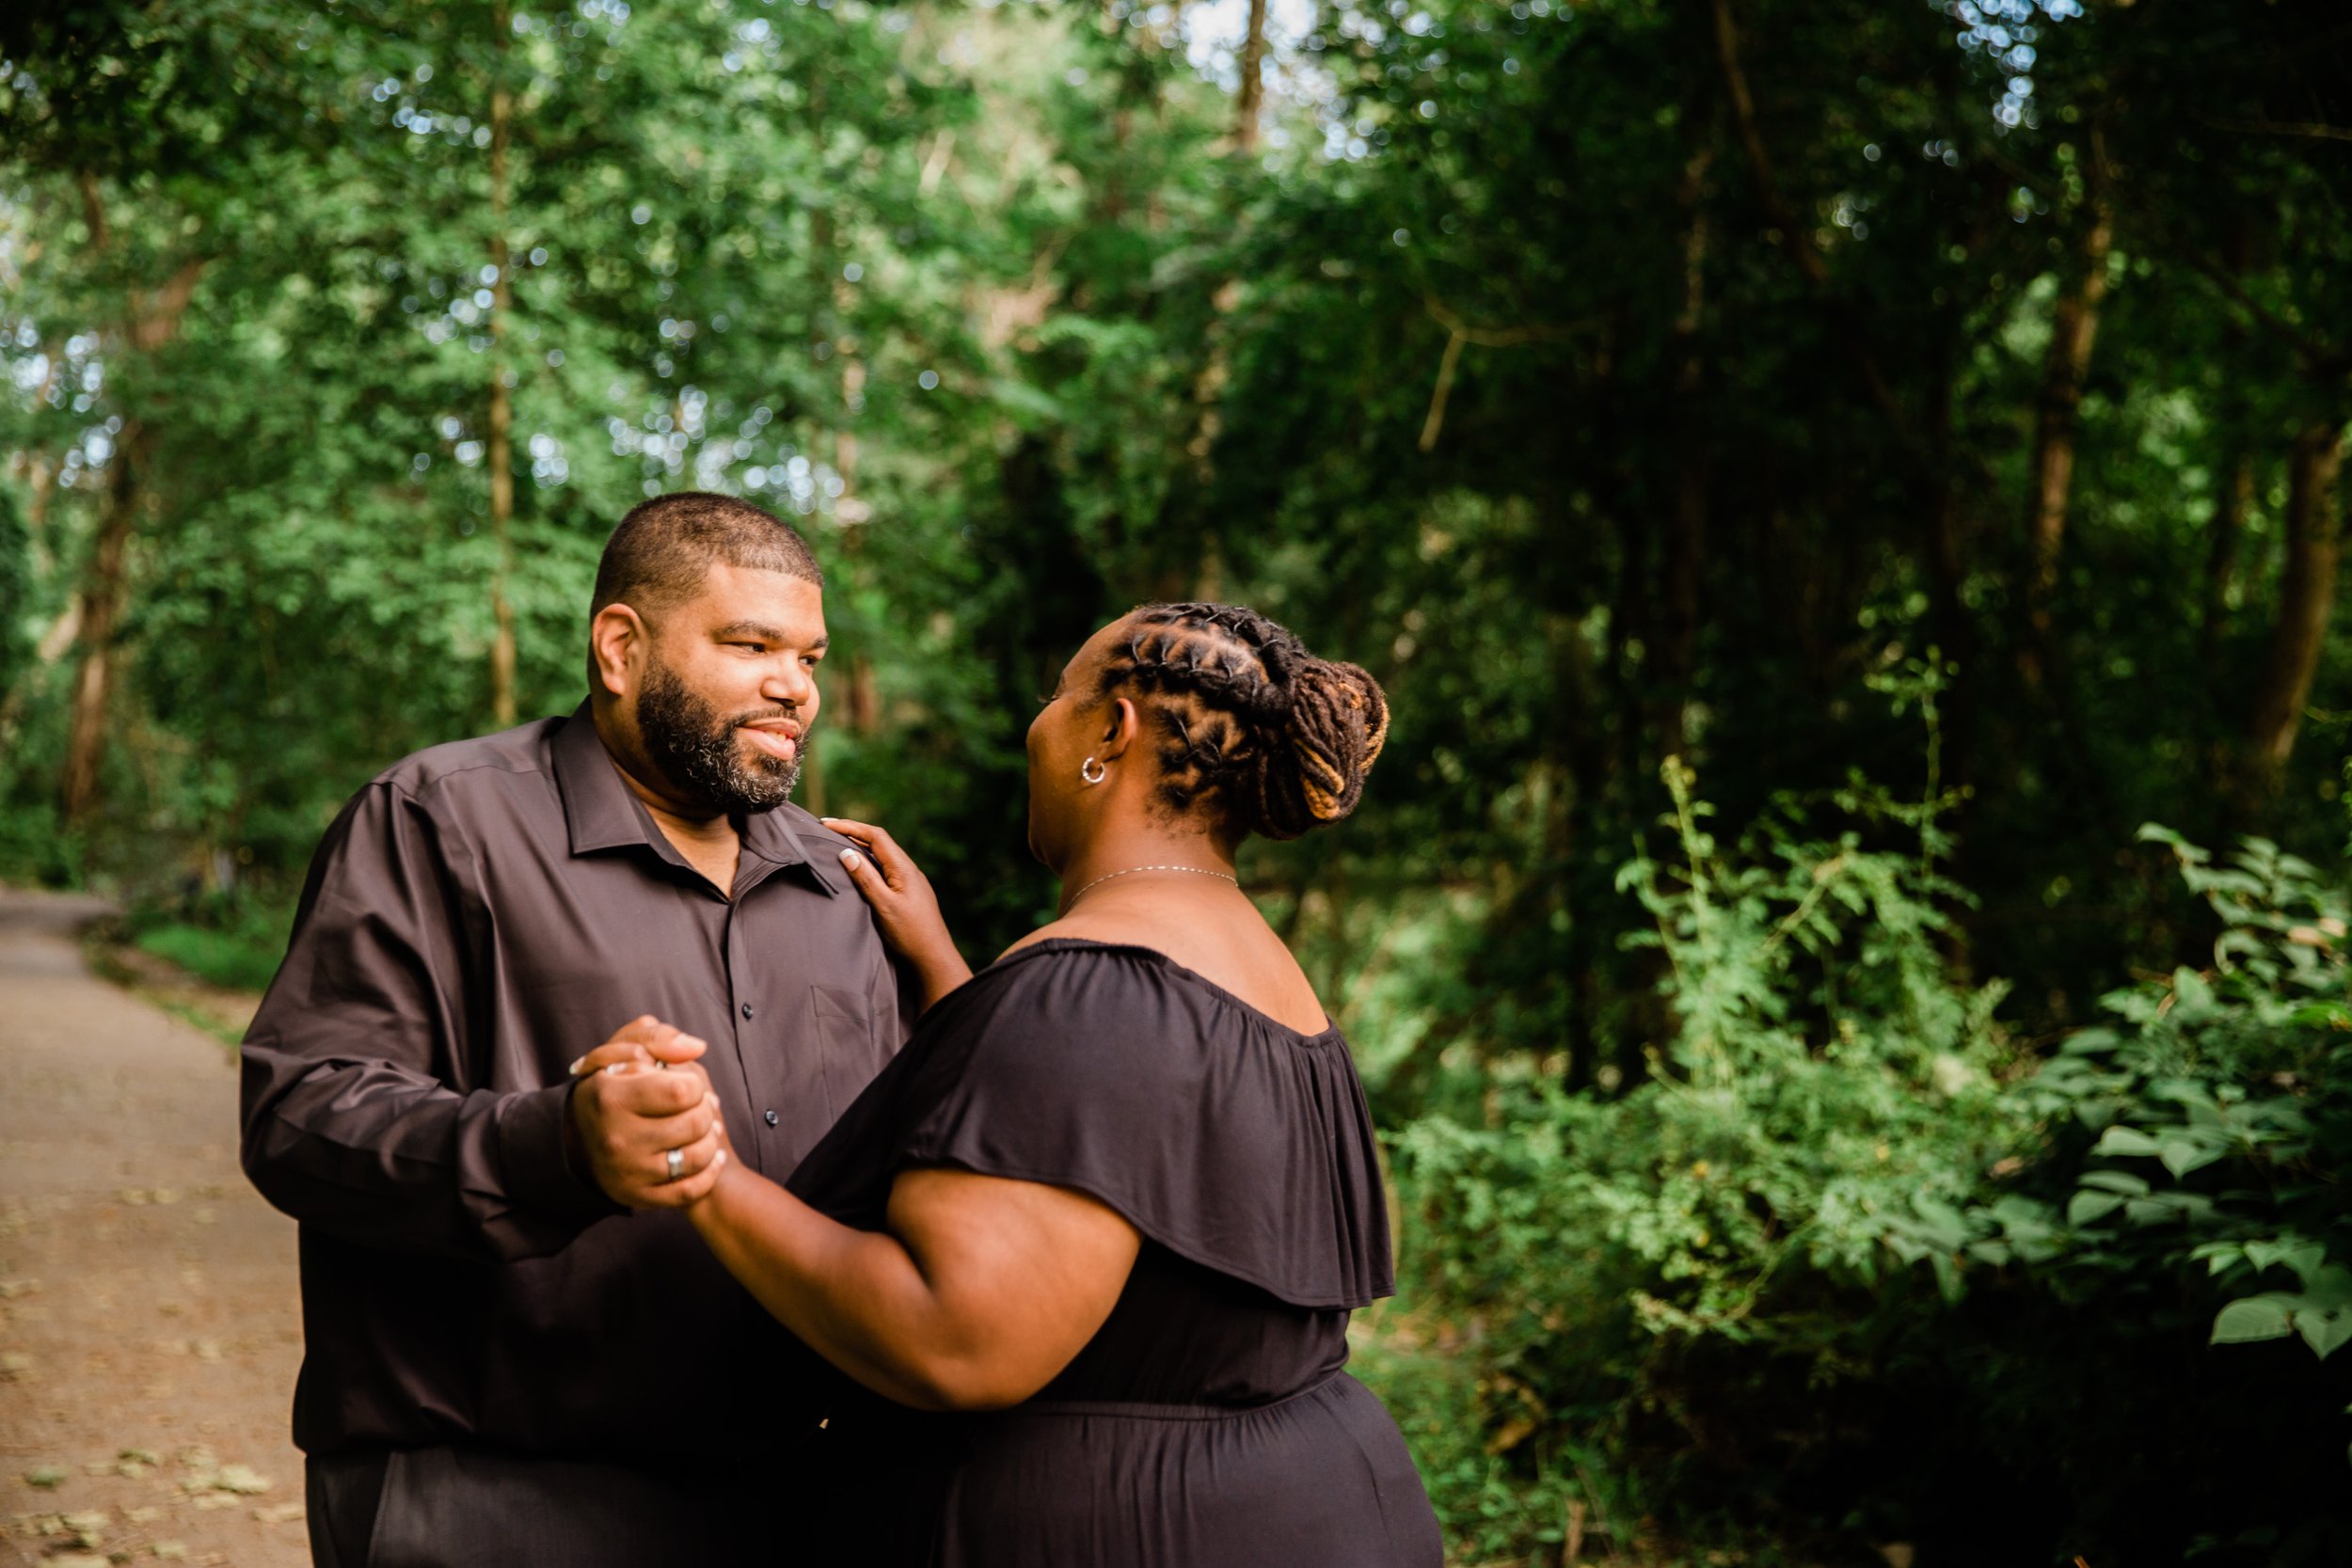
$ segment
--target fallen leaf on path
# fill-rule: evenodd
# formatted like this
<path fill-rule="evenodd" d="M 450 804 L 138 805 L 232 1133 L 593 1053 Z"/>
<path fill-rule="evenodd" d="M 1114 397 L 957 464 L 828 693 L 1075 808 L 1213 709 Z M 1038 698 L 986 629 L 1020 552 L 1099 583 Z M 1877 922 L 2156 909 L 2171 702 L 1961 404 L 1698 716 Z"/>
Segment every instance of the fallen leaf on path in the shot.
<path fill-rule="evenodd" d="M 86 1550 L 97 1547 L 110 1518 L 103 1510 L 72 1513 L 19 1514 L 15 1520 L 17 1533 L 25 1536 L 72 1541 L 74 1546 Z"/>
<path fill-rule="evenodd" d="M 40 1288 L 40 1281 L 34 1278 L 0 1281 L 0 1300 L 10 1300 L 38 1291 Z"/>
<path fill-rule="evenodd" d="M 42 1465 L 24 1473 L 22 1478 L 25 1484 L 40 1489 L 55 1489 L 68 1478 L 68 1472 L 61 1467 L 51 1465 Z"/>
<path fill-rule="evenodd" d="M 13 1382 L 29 1380 L 34 1368 L 34 1362 L 30 1356 L 23 1353 L 13 1352 L 0 1354 L 0 1381 Z"/>
<path fill-rule="evenodd" d="M 212 1485 L 220 1490 L 244 1495 L 257 1495 L 271 1490 L 274 1482 L 247 1465 L 233 1464 L 222 1467 L 212 1481 Z"/>
<path fill-rule="evenodd" d="M 253 1517 L 263 1524 L 280 1524 L 305 1521 L 307 1512 L 305 1503 L 293 1502 L 253 1510 Z"/>
<path fill-rule="evenodd" d="M 183 1462 L 190 1464 L 191 1474 L 180 1483 L 183 1493 L 191 1497 L 199 1509 L 235 1506 L 238 1497 L 258 1495 L 273 1489 L 274 1481 L 244 1464 L 212 1465 L 210 1449 L 191 1449 L 187 1454 L 202 1454 L 202 1464 L 183 1456 Z"/>
<path fill-rule="evenodd" d="M 149 1547 L 153 1557 L 160 1560 L 184 1560 L 188 1554 L 184 1544 L 177 1540 L 158 1540 Z"/>

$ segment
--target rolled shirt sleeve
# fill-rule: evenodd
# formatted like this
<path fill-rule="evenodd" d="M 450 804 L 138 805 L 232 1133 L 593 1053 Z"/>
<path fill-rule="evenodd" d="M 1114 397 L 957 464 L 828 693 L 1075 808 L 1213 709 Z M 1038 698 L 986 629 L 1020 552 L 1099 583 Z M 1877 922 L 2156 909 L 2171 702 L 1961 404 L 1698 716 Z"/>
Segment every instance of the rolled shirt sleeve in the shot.
<path fill-rule="evenodd" d="M 377 781 L 354 800 L 325 838 L 310 874 L 285 961 L 244 1042 L 242 1091 L 244 1169 L 265 1198 L 305 1225 L 370 1248 L 514 1260 L 557 1253 L 594 1221 L 623 1212 L 567 1164 L 564 1134 L 571 1085 L 491 1087 L 465 1002 L 482 902 L 471 883 L 473 857 L 461 832 L 391 781 Z"/>

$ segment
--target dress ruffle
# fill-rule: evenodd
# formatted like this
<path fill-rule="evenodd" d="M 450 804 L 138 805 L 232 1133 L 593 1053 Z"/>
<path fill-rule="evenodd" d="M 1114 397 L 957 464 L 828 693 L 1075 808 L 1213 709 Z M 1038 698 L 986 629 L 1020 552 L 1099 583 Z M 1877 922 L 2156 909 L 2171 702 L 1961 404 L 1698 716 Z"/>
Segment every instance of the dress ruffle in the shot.
<path fill-rule="evenodd" d="M 893 1177 L 904 1167 L 943 1165 L 1082 1190 L 1116 1209 L 1150 1239 L 1188 1260 L 1253 1284 L 1291 1306 L 1311 1309 L 1358 1308 L 1394 1291 L 1390 1234 L 1371 1119 L 1343 1039 L 1336 1028 L 1301 1036 L 1153 949 L 1057 938 L 1020 949 L 975 977 L 926 1016 L 908 1045 L 796 1170 L 789 1186 L 844 1223 L 879 1227 Z"/>

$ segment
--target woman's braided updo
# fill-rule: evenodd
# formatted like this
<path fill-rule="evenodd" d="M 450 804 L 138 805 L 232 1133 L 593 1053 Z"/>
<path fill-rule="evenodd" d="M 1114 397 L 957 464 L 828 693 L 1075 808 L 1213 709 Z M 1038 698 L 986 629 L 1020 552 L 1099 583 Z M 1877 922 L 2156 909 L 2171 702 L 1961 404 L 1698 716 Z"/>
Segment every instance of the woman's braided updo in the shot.
<path fill-rule="evenodd" d="M 1160 800 L 1179 813 L 1200 806 L 1221 814 L 1229 831 L 1285 840 L 1352 812 L 1386 737 L 1389 715 L 1385 695 L 1369 673 L 1353 664 L 1318 659 L 1288 630 L 1255 610 L 1227 604 L 1184 603 L 1143 605 L 1133 613 L 1128 637 L 1112 650 L 1101 679 L 1104 696 L 1125 690 L 1137 701 L 1163 768 Z"/>

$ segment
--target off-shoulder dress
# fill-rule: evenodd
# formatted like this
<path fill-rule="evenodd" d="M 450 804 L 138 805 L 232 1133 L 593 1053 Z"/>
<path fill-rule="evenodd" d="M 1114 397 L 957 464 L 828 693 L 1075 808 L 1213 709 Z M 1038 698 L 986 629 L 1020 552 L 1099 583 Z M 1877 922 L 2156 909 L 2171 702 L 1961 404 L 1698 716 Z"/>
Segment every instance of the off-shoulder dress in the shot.
<path fill-rule="evenodd" d="M 879 1229 L 897 1172 L 932 1165 L 1070 1187 L 1094 1196 L 1125 1216 L 1144 1238 L 1134 1270 L 1106 1322 L 1061 1373 L 1026 1403 L 989 1415 L 924 1417 L 845 1389 L 833 1417 L 836 1447 L 869 1500 L 867 1548 L 938 1568 L 1439 1568 L 1443 1552 L 1433 1512 L 1397 1428 L 1377 1399 L 1343 1370 L 1350 1311 L 1393 1292 L 1389 1230 L 1369 1113 L 1341 1033 L 1298 1034 L 1154 949 L 1057 938 L 1015 950 L 931 1009 L 908 1045 L 795 1171 L 790 1189 L 841 1222 Z"/>

